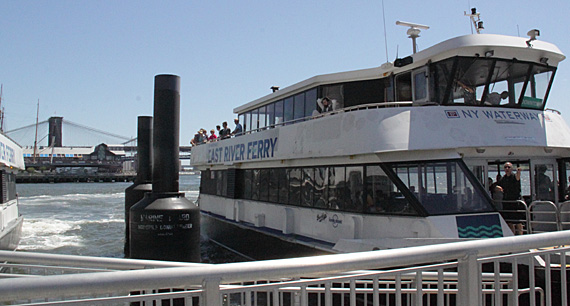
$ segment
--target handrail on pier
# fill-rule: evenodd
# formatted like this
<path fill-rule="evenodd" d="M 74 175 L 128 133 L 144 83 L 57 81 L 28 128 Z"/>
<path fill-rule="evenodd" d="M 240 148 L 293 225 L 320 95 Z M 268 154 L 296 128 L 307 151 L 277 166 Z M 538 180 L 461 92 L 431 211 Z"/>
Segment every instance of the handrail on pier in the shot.
<path fill-rule="evenodd" d="M 31 278 L 0 279 L 0 300 L 12 303 L 29 302 L 41 298 L 40 304 L 46 301 L 59 301 L 62 297 L 66 299 L 77 299 L 85 304 L 130 302 L 180 298 L 186 300 L 188 305 L 221 305 L 235 294 L 245 301 L 242 305 L 251 305 L 252 296 L 264 295 L 269 305 L 283 305 L 284 296 L 291 288 L 298 287 L 302 306 L 306 304 L 311 294 L 323 294 L 324 305 L 331 305 L 334 296 L 347 299 L 346 305 L 355 305 L 357 293 L 376 301 L 381 293 L 397 300 L 410 299 L 421 301 L 425 294 L 430 294 L 443 304 L 443 295 L 453 294 L 461 305 L 482 305 L 483 295 L 492 294 L 498 302 L 505 296 L 514 301 L 524 294 L 530 296 L 530 301 L 544 292 L 546 301 L 552 301 L 553 295 L 552 290 L 531 282 L 531 287 L 518 288 L 518 262 L 534 266 L 537 255 L 545 259 L 548 275 L 566 275 L 566 253 L 569 248 L 558 248 L 570 242 L 570 230 L 548 233 L 488 239 L 397 249 L 253 262 L 233 263 L 214 265 L 200 265 L 143 270 L 89 273 L 47 276 Z M 19 252 L 2 253 L 2 259 L 10 262 L 29 261 L 30 257 Z M 495 268 L 492 275 L 482 273 L 481 265 L 483 261 L 491 263 Z M 498 265 L 503 260 L 510 264 L 512 279 Z M 550 262 L 559 261 L 560 272 L 552 271 Z M 567 292 L 563 289 L 560 299 L 567 300 Z M 447 273 L 451 269 L 457 270 L 453 276 Z M 357 285 L 371 282 L 370 286 Z M 393 267 L 408 267 L 401 270 Z M 161 293 L 165 289 L 173 292 Z M 382 287 L 388 281 L 388 287 Z"/>

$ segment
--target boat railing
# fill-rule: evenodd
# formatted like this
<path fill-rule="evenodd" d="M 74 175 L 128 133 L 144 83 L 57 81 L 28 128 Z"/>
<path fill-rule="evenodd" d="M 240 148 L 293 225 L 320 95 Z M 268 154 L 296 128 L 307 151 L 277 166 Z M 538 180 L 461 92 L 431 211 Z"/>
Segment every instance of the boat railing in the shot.
<path fill-rule="evenodd" d="M 566 201 L 561 203 L 556 204 L 551 201 L 544 201 L 540 200 L 531 202 L 529 206 L 523 200 L 511 201 L 500 201 L 494 200 L 495 204 L 499 207 L 499 211 L 507 223 L 511 225 L 523 224 L 522 232 L 530 234 L 566 230 L 570 230 L 570 201 Z"/>
<path fill-rule="evenodd" d="M 498 210 L 507 224 L 514 227 L 519 224 L 523 233 L 529 233 L 528 230 L 530 226 L 529 221 L 530 220 L 529 215 L 528 205 L 524 201 L 520 200 L 515 200 L 511 201 L 507 200 L 494 200 L 496 206 L 500 208 Z"/>
<path fill-rule="evenodd" d="M 407 248 L 265 261 L 211 265 L 168 263 L 171 267 L 161 267 L 151 264 L 154 269 L 143 269 L 148 265 L 131 260 L 125 265 L 140 270 L 124 271 L 70 271 L 75 274 L 51 275 L 36 277 L 13 277 L 0 279 L 0 303 L 43 305 L 52 304 L 87 305 L 110 305 L 134 303 L 220 306 L 225 305 L 377 305 L 383 304 L 398 305 L 516 305 L 520 304 L 559 305 L 568 298 L 566 287 L 566 252 L 570 251 L 570 247 L 560 247 L 570 241 L 570 230 L 549 233 L 467 241 Z M 30 255 L 22 252 L 0 252 L 0 259 L 8 264 L 29 264 L 42 265 L 54 260 L 68 268 L 77 262 L 89 266 L 99 261 L 115 262 L 112 267 L 122 268 L 121 259 L 103 259 L 37 254 Z M 539 263 L 545 279 L 543 283 L 534 269 Z M 20 272 L 17 267 L 11 274 Z"/>

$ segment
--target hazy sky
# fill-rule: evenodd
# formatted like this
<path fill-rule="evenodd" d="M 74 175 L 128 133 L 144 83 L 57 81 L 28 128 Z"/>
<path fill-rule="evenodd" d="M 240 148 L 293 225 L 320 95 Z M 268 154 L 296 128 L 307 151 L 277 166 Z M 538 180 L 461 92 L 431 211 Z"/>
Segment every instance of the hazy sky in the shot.
<path fill-rule="evenodd" d="M 470 21 L 463 13 L 476 6 L 485 25 L 484 33 L 512 35 L 525 37 L 528 30 L 535 28 L 541 31 L 540 39 L 556 44 L 566 55 L 570 54 L 569 24 L 570 0 L 541 1 L 466 1 L 384 0 L 385 28 L 381 0 L 371 1 L 270 1 L 141 1 L 46 1 L 0 1 L 0 82 L 3 86 L 2 105 L 6 110 L 5 129 L 9 130 L 35 123 L 37 99 L 40 103 L 40 122 L 51 116 L 62 116 L 66 120 L 115 134 L 136 137 L 137 115 L 152 115 L 154 76 L 158 74 L 175 74 L 181 77 L 181 117 L 180 145 L 186 145 L 199 127 L 209 129 L 225 120 L 233 130 L 234 108 L 270 93 L 270 87 L 276 85 L 282 88 L 315 75 L 380 66 L 384 61 L 411 54 L 411 43 L 406 34 L 406 28 L 394 24 L 398 20 L 430 25 L 431 29 L 422 31 L 418 44 L 420 51 L 449 38 L 471 33 Z M 547 106 L 561 111 L 568 121 L 570 117 L 570 67 L 568 59 L 560 64 Z M 77 142 L 64 131 L 64 145 Z"/>

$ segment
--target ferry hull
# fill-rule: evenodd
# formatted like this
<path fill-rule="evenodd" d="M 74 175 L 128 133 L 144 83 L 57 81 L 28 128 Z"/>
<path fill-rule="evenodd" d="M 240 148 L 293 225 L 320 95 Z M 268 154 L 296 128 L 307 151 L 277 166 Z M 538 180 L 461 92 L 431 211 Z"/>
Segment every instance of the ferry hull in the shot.
<path fill-rule="evenodd" d="M 263 260 L 287 258 L 322 255 L 331 253 L 300 244 L 291 237 L 280 237 L 256 230 L 245 225 L 234 222 L 230 222 L 215 215 L 203 212 L 201 215 L 201 225 L 202 233 L 206 238 L 219 244 L 233 252 L 237 253 L 245 259 L 252 260 Z"/>
<path fill-rule="evenodd" d="M 23 220 L 23 216 L 20 216 L 7 226 L 0 232 L 0 250 L 8 250 L 12 251 L 16 249 L 20 240 L 21 236 Z"/>

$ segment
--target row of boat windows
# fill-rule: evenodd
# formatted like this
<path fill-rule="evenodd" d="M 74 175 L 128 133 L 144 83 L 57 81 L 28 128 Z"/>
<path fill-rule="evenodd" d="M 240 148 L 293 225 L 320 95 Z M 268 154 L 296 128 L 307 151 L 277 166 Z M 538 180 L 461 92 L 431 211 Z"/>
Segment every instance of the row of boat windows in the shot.
<path fill-rule="evenodd" d="M 201 193 L 242 199 L 316 208 L 364 213 L 412 215 L 445 214 L 493 210 L 482 188 L 473 178 L 469 178 L 455 160 L 429 164 L 382 164 L 351 166 L 336 166 L 260 169 L 202 171 Z"/>
<path fill-rule="evenodd" d="M 394 101 L 392 97 L 392 84 L 390 79 L 381 79 L 362 81 L 349 82 L 340 84 L 326 85 L 311 89 L 260 107 L 256 109 L 239 115 L 239 120 L 244 126 L 246 132 L 282 124 L 286 122 L 300 121 L 325 112 L 363 104 Z M 321 102 L 324 97 L 330 99 L 330 106 L 328 107 Z"/>
<path fill-rule="evenodd" d="M 0 204 L 17 198 L 16 185 L 16 175 L 13 173 L 9 173 L 3 170 L 1 172 L 0 170 L 0 174 L 2 177 L 2 188 L 0 188 L 0 192 L 1 202 Z"/>
<path fill-rule="evenodd" d="M 556 68 L 532 63 L 479 57 L 456 57 L 393 76 L 392 75 L 379 79 L 348 82 L 319 86 L 268 104 L 247 112 L 239 114 L 239 120 L 243 125 L 245 132 L 258 130 L 289 122 L 301 121 L 326 111 L 320 101 L 326 97 L 332 102 L 331 109 L 336 110 L 364 104 L 392 102 L 413 102 L 413 106 L 429 103 L 445 105 L 460 105 L 538 109 L 543 109 Z"/>

